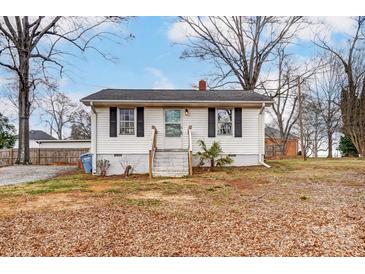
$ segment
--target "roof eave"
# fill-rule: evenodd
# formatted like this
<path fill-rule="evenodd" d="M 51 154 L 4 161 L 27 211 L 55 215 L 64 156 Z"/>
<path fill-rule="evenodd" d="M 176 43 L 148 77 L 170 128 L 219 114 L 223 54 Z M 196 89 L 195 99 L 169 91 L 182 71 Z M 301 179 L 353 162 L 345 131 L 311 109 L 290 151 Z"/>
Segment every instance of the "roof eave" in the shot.
<path fill-rule="evenodd" d="M 91 105 L 91 101 L 95 106 L 124 105 L 128 105 L 149 106 L 177 106 L 181 105 L 188 106 L 254 106 L 261 107 L 263 103 L 267 106 L 271 106 L 273 103 L 273 101 L 192 101 L 178 100 L 174 101 L 166 100 L 94 100 L 82 99 L 81 101 L 84 105 L 89 106 Z"/>
<path fill-rule="evenodd" d="M 37 140 L 36 143 L 64 143 L 69 143 L 76 142 L 80 143 L 87 142 L 91 142 L 91 140 L 90 139 L 86 139 L 72 140 L 59 140 L 55 139 L 57 140 Z"/>

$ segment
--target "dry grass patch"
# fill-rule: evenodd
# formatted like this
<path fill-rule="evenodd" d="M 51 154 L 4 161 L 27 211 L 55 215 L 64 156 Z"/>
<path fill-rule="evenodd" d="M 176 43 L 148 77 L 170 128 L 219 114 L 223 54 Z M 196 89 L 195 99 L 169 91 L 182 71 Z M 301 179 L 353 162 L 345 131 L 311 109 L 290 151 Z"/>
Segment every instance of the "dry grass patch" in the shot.
<path fill-rule="evenodd" d="M 89 207 L 98 206 L 106 203 L 106 199 L 103 199 L 102 204 L 100 199 L 86 195 L 83 193 L 52 193 L 54 194 L 37 195 L 39 196 L 29 195 L 24 195 L 16 199 L 12 198 L 5 198 L 0 201 L 1 216 L 6 216 L 20 214 L 26 212 L 48 212 L 64 210 L 76 210 Z"/>
<path fill-rule="evenodd" d="M 177 203 L 184 204 L 196 200 L 196 197 L 189 195 L 184 194 L 178 195 L 171 194 L 166 196 L 163 192 L 159 191 L 144 191 L 136 194 L 127 195 L 128 200 L 129 199 L 144 199 L 151 200 L 149 199 L 165 201 L 172 203 Z"/>

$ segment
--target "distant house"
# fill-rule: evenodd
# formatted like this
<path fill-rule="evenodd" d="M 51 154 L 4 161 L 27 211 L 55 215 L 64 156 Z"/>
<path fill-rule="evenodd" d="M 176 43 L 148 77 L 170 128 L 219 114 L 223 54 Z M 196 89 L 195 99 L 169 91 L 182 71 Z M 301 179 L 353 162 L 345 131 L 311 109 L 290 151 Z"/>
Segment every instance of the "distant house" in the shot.
<path fill-rule="evenodd" d="M 39 148 L 39 143 L 37 143 L 37 141 L 42 140 L 55 140 L 57 139 L 53 137 L 45 132 L 41 130 L 30 130 L 29 133 L 29 147 L 32 148 Z M 18 134 L 16 137 L 17 139 L 15 143 L 14 148 L 18 148 Z"/>
<path fill-rule="evenodd" d="M 298 154 L 298 148 L 299 138 L 291 134 L 290 134 L 286 144 L 286 152 L 283 156 L 282 150 L 283 151 L 284 142 L 281 137 L 280 132 L 279 130 L 272 127 L 266 126 L 265 131 L 265 158 L 267 159 L 284 158 L 292 158 L 297 156 Z"/>
<path fill-rule="evenodd" d="M 93 154 L 93 170 L 95 174 L 97 161 L 103 159 L 109 160 L 110 164 L 107 175 L 124 173 L 123 167 L 130 163 L 136 173 L 148 173 L 152 176 L 182 176 L 191 174 L 191 167 L 199 164 L 198 158 L 194 156 L 201 149 L 198 144 L 198 140 L 202 140 L 209 146 L 215 141 L 219 141 L 224 155 L 230 155 L 233 159 L 233 166 L 265 165 L 264 160 L 264 149 L 265 107 L 272 105 L 272 100 L 253 91 L 233 90 L 206 90 L 206 83 L 202 79 L 199 83 L 199 90 L 157 90 L 105 89 L 85 97 L 81 101 L 92 109 L 91 115 L 92 123 L 91 153 Z"/>
<path fill-rule="evenodd" d="M 72 148 L 81 149 L 86 148 L 90 149 L 91 145 L 91 141 L 89 140 L 77 140 L 68 139 L 64 140 L 40 140 L 36 141 L 38 144 L 40 149 L 41 148 Z"/>

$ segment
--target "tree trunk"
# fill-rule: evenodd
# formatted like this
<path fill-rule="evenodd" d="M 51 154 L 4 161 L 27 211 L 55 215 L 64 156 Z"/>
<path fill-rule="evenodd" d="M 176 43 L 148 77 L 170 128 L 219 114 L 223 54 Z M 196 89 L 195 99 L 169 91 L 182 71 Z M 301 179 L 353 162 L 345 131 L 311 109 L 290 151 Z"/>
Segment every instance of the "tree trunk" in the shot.
<path fill-rule="evenodd" d="M 306 150 L 304 142 L 304 133 L 302 117 L 302 103 L 301 86 L 300 79 L 298 76 L 298 88 L 298 112 L 300 131 L 301 150 L 303 160 L 306 160 Z"/>
<path fill-rule="evenodd" d="M 211 168 L 214 168 L 215 164 L 214 158 L 211 158 Z"/>
<path fill-rule="evenodd" d="M 333 135 L 331 130 L 329 130 L 327 131 L 328 145 L 328 154 L 327 158 L 333 158 Z"/>
<path fill-rule="evenodd" d="M 25 165 L 30 164 L 29 141 L 29 124 L 30 110 L 29 93 L 30 89 L 29 84 L 29 59 L 28 55 L 23 52 L 19 54 L 19 69 L 20 73 L 19 78 L 19 98 L 18 96 L 19 104 L 19 110 L 18 114 L 19 120 L 19 133 L 18 146 L 17 163 Z"/>
<path fill-rule="evenodd" d="M 313 149 L 313 153 L 315 158 L 318 158 L 318 144 L 316 140 L 315 140 Z"/>

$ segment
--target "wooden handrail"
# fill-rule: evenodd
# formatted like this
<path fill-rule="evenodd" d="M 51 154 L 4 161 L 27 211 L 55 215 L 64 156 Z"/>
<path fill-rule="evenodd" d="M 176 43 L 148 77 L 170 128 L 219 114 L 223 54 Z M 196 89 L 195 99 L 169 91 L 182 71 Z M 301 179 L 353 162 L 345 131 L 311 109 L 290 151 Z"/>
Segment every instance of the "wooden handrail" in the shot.
<path fill-rule="evenodd" d="M 151 143 L 151 150 L 149 150 L 149 177 L 152 178 L 153 176 L 153 171 L 152 173 L 153 167 L 153 165 L 155 154 L 157 147 L 157 130 L 155 126 L 152 126 Z"/>
<path fill-rule="evenodd" d="M 188 157 L 189 171 L 189 175 L 193 175 L 192 162 L 192 126 L 190 125 L 188 129 Z"/>

